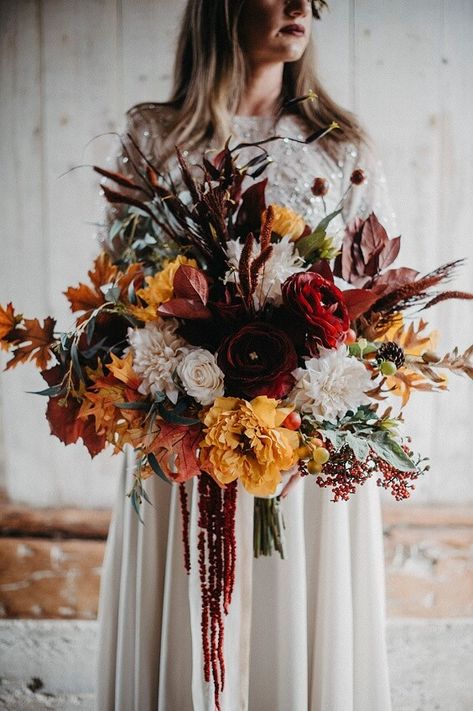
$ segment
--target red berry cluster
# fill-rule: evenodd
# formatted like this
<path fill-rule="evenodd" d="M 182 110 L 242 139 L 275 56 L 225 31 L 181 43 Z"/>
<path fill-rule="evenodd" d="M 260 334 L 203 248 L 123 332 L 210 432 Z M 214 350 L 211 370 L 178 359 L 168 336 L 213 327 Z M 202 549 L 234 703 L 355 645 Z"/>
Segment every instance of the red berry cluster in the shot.
<path fill-rule="evenodd" d="M 378 459 L 377 464 L 377 468 L 382 475 L 377 481 L 377 485 L 387 490 L 390 489 L 392 494 L 397 501 L 403 500 L 409 498 L 411 491 L 415 489 L 415 484 L 411 483 L 416 480 L 424 472 L 418 469 L 410 471 L 401 471 L 382 459 Z"/>
<path fill-rule="evenodd" d="M 352 450 L 347 446 L 343 446 L 339 451 L 335 451 L 334 447 L 328 440 L 323 444 L 328 450 L 330 454 L 330 458 L 323 468 L 323 476 L 317 476 L 316 481 L 319 486 L 324 487 L 331 487 L 334 495 L 333 501 L 348 500 L 351 494 L 355 493 L 357 485 L 363 485 L 371 476 L 372 472 L 368 462 L 360 462 L 355 456 Z"/>
<path fill-rule="evenodd" d="M 324 444 L 330 453 L 330 458 L 323 468 L 322 475 L 316 477 L 316 483 L 322 487 L 331 487 L 334 495 L 332 501 L 347 500 L 356 492 L 356 487 L 364 484 L 376 471 L 382 475 L 377 479 L 377 485 L 385 489 L 389 489 L 397 501 L 409 498 L 411 492 L 416 486 L 412 483 L 424 472 L 420 468 L 409 471 L 400 470 L 380 457 L 372 449 L 366 460 L 362 462 L 356 458 L 352 450 L 348 446 L 344 446 L 337 452 L 334 447 L 328 440 Z M 406 453 L 411 454 L 405 446 Z"/>
<path fill-rule="evenodd" d="M 236 552 L 235 519 L 237 482 L 232 482 L 223 489 L 206 473 L 202 473 L 198 478 L 199 506 L 199 518 L 198 557 L 202 602 L 201 626 L 204 664 L 204 678 L 208 683 L 212 679 L 214 686 L 215 711 L 221 711 L 219 696 L 224 687 L 225 667 L 223 652 L 224 646 L 224 626 L 223 613 L 227 614 L 234 586 Z"/>

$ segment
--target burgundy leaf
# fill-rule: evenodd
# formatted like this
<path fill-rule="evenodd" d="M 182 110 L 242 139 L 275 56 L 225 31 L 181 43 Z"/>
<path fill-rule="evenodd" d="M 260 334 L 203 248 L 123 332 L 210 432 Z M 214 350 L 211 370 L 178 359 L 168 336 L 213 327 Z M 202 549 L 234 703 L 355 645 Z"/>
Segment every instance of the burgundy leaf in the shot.
<path fill-rule="evenodd" d="M 188 319 L 206 319 L 211 318 L 212 315 L 208 308 L 199 301 L 195 301 L 185 298 L 174 298 L 160 306 L 158 310 L 159 315 Z"/>
<path fill-rule="evenodd" d="M 395 260 L 398 255 L 400 248 L 400 241 L 401 239 L 400 236 L 389 240 L 379 255 L 379 262 L 378 269 L 382 270 L 388 267 Z"/>
<path fill-rule="evenodd" d="M 420 272 L 410 268 L 402 267 L 401 268 L 393 269 L 387 271 L 375 279 L 372 287 L 378 294 L 387 292 L 414 281 Z"/>
<path fill-rule="evenodd" d="M 136 184 L 124 175 L 118 172 L 109 171 L 97 166 L 93 166 L 94 171 L 101 175 L 106 177 L 121 186 L 134 190 L 138 190 L 142 192 L 146 192 L 145 188 Z"/>
<path fill-rule="evenodd" d="M 346 307 L 347 307 L 349 315 L 351 321 L 356 319 L 364 313 L 376 302 L 379 297 L 379 295 L 371 290 L 367 289 L 363 289 L 354 289 L 343 291 L 343 295 Z"/>
<path fill-rule="evenodd" d="M 101 187 L 108 202 L 113 203 L 128 204 L 139 208 L 149 214 L 153 219 L 154 216 L 147 204 L 139 200 L 129 197 L 125 195 L 109 189 L 104 184 Z"/>
<path fill-rule="evenodd" d="M 375 257 L 379 255 L 389 240 L 388 236 L 386 231 L 379 221 L 374 213 L 371 213 L 363 225 L 362 234 L 360 245 L 361 250 L 365 263 L 367 263 Z"/>
<path fill-rule="evenodd" d="M 329 262 L 325 259 L 320 259 L 313 263 L 308 271 L 318 273 L 318 274 L 332 283 L 334 283 L 334 276 L 330 267 Z"/>
<path fill-rule="evenodd" d="M 202 271 L 191 266 L 181 265 L 176 272 L 173 283 L 174 294 L 176 298 L 187 299 L 193 301 L 198 301 L 203 305 L 207 304 L 208 296 L 208 285 L 206 277 Z"/>
<path fill-rule="evenodd" d="M 238 212 L 236 220 L 236 226 L 240 234 L 246 234 L 252 231 L 258 231 L 261 225 L 261 214 L 266 209 L 265 190 L 268 178 L 265 179 L 251 186 L 242 194 L 241 201 L 241 205 Z"/>

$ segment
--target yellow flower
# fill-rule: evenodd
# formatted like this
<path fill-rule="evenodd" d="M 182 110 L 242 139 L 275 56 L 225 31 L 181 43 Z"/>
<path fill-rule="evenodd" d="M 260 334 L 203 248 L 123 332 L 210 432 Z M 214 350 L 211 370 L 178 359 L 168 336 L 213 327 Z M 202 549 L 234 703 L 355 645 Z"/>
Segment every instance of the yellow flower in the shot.
<path fill-rule="evenodd" d="M 240 478 L 247 491 L 252 494 L 262 496 L 273 494 L 281 480 L 281 472 L 290 468 L 298 460 L 299 437 L 297 433 L 280 426 L 293 408 L 278 408 L 278 401 L 264 396 L 259 396 L 250 401 L 228 397 L 217 398 L 204 417 L 205 437 L 201 443 L 201 462 L 203 469 L 207 471 L 222 485 Z"/>
<path fill-rule="evenodd" d="M 184 256 L 179 255 L 176 259 L 166 263 L 164 269 L 151 276 L 146 277 L 145 281 L 147 286 L 137 291 L 137 295 L 151 307 L 158 307 L 162 304 L 170 300 L 173 296 L 173 284 L 175 275 L 179 267 L 182 265 L 197 267 L 197 262 Z M 148 309 L 142 309 L 143 320 L 148 320 L 145 316 L 147 312 L 152 313 L 152 310 Z"/>
<path fill-rule="evenodd" d="M 274 221 L 272 225 L 272 231 L 276 233 L 282 237 L 286 236 L 295 241 L 300 238 L 304 231 L 306 225 L 304 219 L 295 212 L 288 208 L 277 204 L 272 204 L 274 215 Z M 265 220 L 266 211 L 263 211 L 262 216 L 262 222 Z"/>

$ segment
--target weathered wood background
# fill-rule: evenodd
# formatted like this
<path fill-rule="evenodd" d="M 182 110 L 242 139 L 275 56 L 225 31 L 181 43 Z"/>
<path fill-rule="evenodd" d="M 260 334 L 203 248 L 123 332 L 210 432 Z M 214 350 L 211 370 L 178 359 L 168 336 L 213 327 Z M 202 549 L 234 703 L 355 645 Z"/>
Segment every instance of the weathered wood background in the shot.
<path fill-rule="evenodd" d="M 27 315 L 56 315 L 65 329 L 71 322 L 61 291 L 83 278 L 97 248 L 93 237 L 101 206 L 98 183 L 89 167 L 63 174 L 74 166 L 102 162 L 118 148 L 117 138 L 97 135 L 123 128 L 123 113 L 134 102 L 166 98 L 169 85 L 173 45 L 184 0 L 0 0 L 0 116 L 2 131 L 0 161 L 1 259 L 0 304 L 10 300 Z M 470 256 L 457 285 L 461 288 L 473 288 L 471 225 L 473 221 L 473 44 L 473 0 L 330 0 L 331 10 L 316 27 L 320 73 L 335 98 L 360 115 L 377 143 L 385 167 L 404 242 L 402 263 L 426 271 L 454 258 Z M 36 505 L 109 506 L 120 462 L 105 454 L 91 464 L 86 452 L 49 438 L 42 399 L 24 392 L 42 387 L 35 369 L 22 367 L 1 377 L 4 477 L 11 498 Z M 432 471 L 419 485 L 413 503 L 473 501 L 473 479 L 471 475 L 473 388 L 466 380 L 451 377 L 450 394 L 415 396 L 406 422 L 418 449 L 432 457 Z M 450 302 L 438 308 L 430 323 L 442 330 L 441 349 L 457 344 L 465 348 L 473 339 L 472 305 Z"/>

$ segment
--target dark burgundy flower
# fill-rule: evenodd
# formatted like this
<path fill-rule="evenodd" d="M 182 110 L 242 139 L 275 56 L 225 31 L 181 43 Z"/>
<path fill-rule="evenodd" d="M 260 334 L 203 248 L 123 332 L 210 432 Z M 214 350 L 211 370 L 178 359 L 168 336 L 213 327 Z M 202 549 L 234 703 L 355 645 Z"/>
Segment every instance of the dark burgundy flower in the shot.
<path fill-rule="evenodd" d="M 294 318 L 294 325 L 305 330 L 306 344 L 311 354 L 317 355 L 319 345 L 329 348 L 335 348 L 344 340 L 344 336 L 350 325 L 348 313 L 342 293 L 334 284 L 316 273 L 308 272 L 294 274 L 286 280 L 282 286 L 283 303 Z"/>
<path fill-rule="evenodd" d="M 292 343 L 285 332 L 267 323 L 255 322 L 242 327 L 224 341 L 219 349 L 217 358 L 218 364 L 225 376 L 225 392 L 229 395 L 251 398 L 262 395 L 278 399 L 284 398 L 293 387 L 294 379 L 291 373 L 297 366 L 298 361 L 296 352 Z"/>

